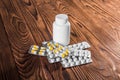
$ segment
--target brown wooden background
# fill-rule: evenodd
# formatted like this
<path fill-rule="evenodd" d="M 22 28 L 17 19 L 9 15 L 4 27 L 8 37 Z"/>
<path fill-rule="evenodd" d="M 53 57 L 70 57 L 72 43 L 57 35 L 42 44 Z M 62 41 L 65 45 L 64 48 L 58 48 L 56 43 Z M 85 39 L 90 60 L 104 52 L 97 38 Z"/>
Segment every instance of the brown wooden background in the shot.
<path fill-rule="evenodd" d="M 0 0 L 0 80 L 120 80 L 120 0 Z M 41 45 L 42 40 L 43 41 L 47 41 L 52 39 L 52 24 L 54 20 L 55 15 L 61 13 L 63 13 L 68 14 L 71 25 L 71 44 L 76 43 L 83 41 L 86 41 L 90 43 L 91 47 L 93 63 L 86 65 L 74 67 L 73 68 L 63 69 L 60 63 L 50 64 L 45 57 L 34 56 L 27 53 L 28 48 L 29 49 L 30 45 L 34 44 Z"/>

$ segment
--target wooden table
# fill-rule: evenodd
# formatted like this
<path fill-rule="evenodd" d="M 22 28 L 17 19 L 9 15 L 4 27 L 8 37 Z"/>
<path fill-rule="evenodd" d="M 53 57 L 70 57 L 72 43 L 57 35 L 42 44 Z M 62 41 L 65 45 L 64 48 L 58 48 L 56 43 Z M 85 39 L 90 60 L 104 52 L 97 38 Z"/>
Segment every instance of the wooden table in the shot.
<path fill-rule="evenodd" d="M 0 80 L 120 80 L 120 0 L 0 0 Z M 71 40 L 70 44 L 79 43 L 77 42 L 87 41 L 91 46 L 90 51 L 91 49 L 92 55 L 93 63 L 85 65 L 69 68 L 66 69 L 62 68 L 61 64 L 59 63 L 51 64 L 47 61 L 46 57 L 42 57 L 36 56 L 31 55 L 27 52 L 31 44 L 36 44 L 40 46 L 41 46 L 41 42 L 46 41 L 48 41 L 52 39 L 52 24 L 54 20 L 55 15 L 60 13 L 63 13 L 68 14 L 71 25 Z"/>

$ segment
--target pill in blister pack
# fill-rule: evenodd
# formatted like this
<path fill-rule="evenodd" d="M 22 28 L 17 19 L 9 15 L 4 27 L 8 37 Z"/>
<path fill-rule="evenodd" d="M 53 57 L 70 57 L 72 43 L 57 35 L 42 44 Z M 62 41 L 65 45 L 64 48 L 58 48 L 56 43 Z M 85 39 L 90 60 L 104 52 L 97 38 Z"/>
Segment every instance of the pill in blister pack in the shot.
<path fill-rule="evenodd" d="M 84 50 L 86 49 L 90 47 L 90 46 L 87 42 L 83 42 L 71 45 L 65 46 L 62 45 L 58 43 L 52 42 L 54 41 L 51 41 L 47 42 L 42 42 L 43 47 L 40 47 L 36 45 L 32 45 L 29 50 L 28 52 L 31 54 L 43 56 L 47 56 L 47 58 L 49 62 L 50 63 L 61 62 L 61 63 L 64 68 L 76 66 L 84 64 L 91 63 L 92 61 L 91 56 L 91 52 L 88 50 Z"/>

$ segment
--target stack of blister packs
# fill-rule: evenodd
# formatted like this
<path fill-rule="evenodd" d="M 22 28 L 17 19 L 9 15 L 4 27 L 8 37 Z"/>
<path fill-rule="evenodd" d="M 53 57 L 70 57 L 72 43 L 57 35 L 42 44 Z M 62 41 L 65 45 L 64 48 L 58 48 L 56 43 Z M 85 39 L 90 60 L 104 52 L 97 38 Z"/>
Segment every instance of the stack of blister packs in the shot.
<path fill-rule="evenodd" d="M 40 47 L 36 45 L 32 45 L 29 50 L 30 55 L 31 54 L 43 56 L 47 56 L 47 58 L 49 62 L 50 63 L 61 62 L 61 63 L 64 68 L 71 67 L 79 65 L 86 64 L 92 62 L 91 56 L 91 52 L 88 50 L 84 50 L 90 47 L 90 45 L 86 42 L 79 43 L 71 45 L 65 46 L 62 45 L 58 43 L 56 43 L 52 41 L 48 42 L 42 42 L 42 47 Z"/>

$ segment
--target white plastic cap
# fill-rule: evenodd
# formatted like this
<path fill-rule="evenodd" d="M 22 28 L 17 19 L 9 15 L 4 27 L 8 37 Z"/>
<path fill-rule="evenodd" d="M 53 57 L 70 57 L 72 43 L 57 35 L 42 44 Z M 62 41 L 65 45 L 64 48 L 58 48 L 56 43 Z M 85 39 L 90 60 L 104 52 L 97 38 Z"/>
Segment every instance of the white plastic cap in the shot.
<path fill-rule="evenodd" d="M 68 16 L 65 14 L 58 14 L 57 16 L 56 14 L 55 20 L 56 24 L 61 25 L 66 24 L 68 20 Z"/>

